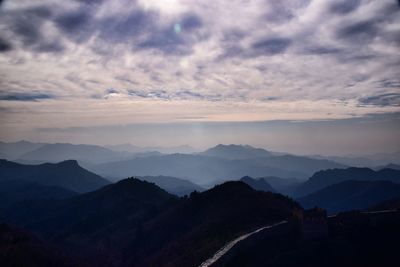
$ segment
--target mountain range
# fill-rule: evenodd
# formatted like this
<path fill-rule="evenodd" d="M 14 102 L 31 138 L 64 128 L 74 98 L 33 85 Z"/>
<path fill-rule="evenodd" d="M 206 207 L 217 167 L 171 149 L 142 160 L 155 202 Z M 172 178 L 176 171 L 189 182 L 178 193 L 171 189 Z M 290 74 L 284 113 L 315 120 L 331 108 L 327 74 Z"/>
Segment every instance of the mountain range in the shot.
<path fill-rule="evenodd" d="M 220 144 L 216 146 L 211 148 L 210 148 L 203 152 L 199 153 L 201 155 L 224 158 L 227 159 L 247 159 L 267 157 L 271 157 L 273 154 L 266 150 L 259 148 L 255 148 L 251 146 L 247 145 L 233 145 L 235 144 L 225 145 Z"/>
<path fill-rule="evenodd" d="M 12 255 L 20 254 L 21 262 L 27 262 L 26 257 L 36 257 L 32 264 L 48 266 L 48 261 L 65 262 L 65 266 L 105 266 L 109 267 L 138 266 L 198 266 L 228 242 L 264 226 L 287 220 L 288 225 L 273 233 L 269 240 L 275 240 L 272 246 L 265 247 L 270 253 L 280 253 L 273 249 L 293 239 L 293 250 L 301 249 L 294 244 L 302 244 L 315 253 L 312 245 L 301 239 L 302 233 L 298 228 L 305 213 L 300 205 L 292 199 L 272 191 L 286 190 L 293 195 L 300 192 L 307 195 L 296 200 L 307 209 L 318 205 L 332 213 L 355 209 L 367 209 L 379 205 L 382 201 L 391 206 L 400 195 L 399 175 L 400 171 L 390 169 L 374 170 L 363 168 L 331 169 L 317 172 L 306 181 L 293 178 L 271 177 L 253 178 L 246 176 L 237 181 L 224 182 L 207 190 L 192 183 L 175 177 L 151 176 L 124 179 L 112 184 L 106 180 L 80 167 L 77 161 L 71 160 L 54 164 L 26 165 L 0 160 L 0 219 L 8 225 L 0 225 L 0 230 L 10 236 L 26 238 L 29 242 L 14 242 Z M 201 155 L 183 155 L 212 161 L 236 163 L 256 161 L 260 158 L 237 160 Z M 234 266 L 264 266 L 252 265 L 239 254 Z M 9 240 L 0 237 L 0 245 L 10 246 Z M 16 262 L 0 253 L 0 259 Z M 258 244 L 250 254 L 263 248 Z M 270 259 L 261 261 L 273 265 Z M 118 172 L 118 166 L 109 170 Z M 45 255 L 40 249 L 48 251 Z M 350 229 L 356 227 L 349 224 Z M 59 253 L 55 247 L 64 253 Z"/>
<path fill-rule="evenodd" d="M 135 177 L 141 180 L 153 183 L 170 193 L 178 196 L 182 196 L 187 195 L 194 191 L 200 192 L 205 190 L 204 188 L 198 185 L 186 180 L 174 177 L 164 176 L 143 176 L 139 177 Z"/>
<path fill-rule="evenodd" d="M 315 192 L 324 188 L 330 185 L 339 183 L 347 180 L 368 181 L 390 181 L 396 183 L 400 183 L 400 171 L 391 169 L 384 169 L 377 171 L 367 168 L 359 168 L 351 167 L 353 168 L 339 169 L 330 169 L 317 172 L 313 175 L 305 182 L 296 187 L 292 194 L 297 197 L 301 197 Z"/>
<path fill-rule="evenodd" d="M 228 182 L 201 193 L 195 192 L 184 198 L 177 198 L 151 183 L 130 178 L 92 192 L 50 202 L 29 202 L 9 209 L 1 214 L 7 223 L 12 223 L 34 232 L 52 243 L 90 259 L 93 265 L 99 266 L 197 266 L 229 240 L 256 227 L 291 217 L 296 210 L 302 210 L 295 202 L 278 194 L 253 190 L 247 185 L 241 182 Z"/>
<path fill-rule="evenodd" d="M 107 145 L 105 147 L 114 151 L 135 153 L 150 152 L 159 152 L 165 154 L 182 153 L 187 154 L 196 153 L 197 149 L 187 145 L 176 146 L 170 147 L 162 147 L 158 146 L 150 147 L 143 147 L 132 145 L 133 144 L 125 143 L 127 144 Z"/>
<path fill-rule="evenodd" d="M 37 165 L 26 165 L 4 160 L 0 160 L 0 182 L 5 181 L 22 180 L 49 186 L 57 186 L 77 192 L 86 192 L 98 189 L 110 183 L 110 182 L 99 176 L 86 170 L 78 165 L 77 161 L 73 160 L 64 161 L 56 164 L 48 163 Z"/>
<path fill-rule="evenodd" d="M 255 190 L 263 191 L 268 192 L 276 192 L 274 188 L 265 180 L 262 178 L 255 179 L 251 177 L 247 176 L 243 177 L 239 180 L 245 183 L 251 187 Z"/>
<path fill-rule="evenodd" d="M 362 210 L 367 209 L 387 200 L 392 199 L 396 197 L 400 197 L 400 184 L 396 184 L 388 181 L 359 181 L 350 180 L 331 185 L 304 197 L 297 199 L 297 200 L 305 209 L 313 208 L 316 206 L 326 209 L 330 213 L 334 213 L 349 210 Z"/>
<path fill-rule="evenodd" d="M 230 145 L 229 146 L 219 145 L 211 150 L 211 155 L 208 155 L 209 150 L 203 153 L 195 154 L 171 154 L 167 155 L 143 157 L 91 166 L 87 166 L 91 171 L 108 178 L 121 178 L 133 176 L 155 176 L 159 175 L 176 177 L 188 180 L 192 182 L 206 187 L 223 181 L 239 179 L 244 176 L 258 177 L 267 176 L 306 178 L 312 175 L 315 171 L 322 170 L 329 168 L 344 168 L 346 166 L 325 160 L 320 160 L 303 157 L 288 155 L 258 157 L 260 153 L 270 156 L 270 152 L 260 149 L 255 149 L 248 146 Z M 235 151 L 236 156 L 224 156 L 227 152 L 225 151 Z M 254 149 L 254 153 L 248 152 Z"/>
<path fill-rule="evenodd" d="M 132 155 L 128 153 L 124 152 L 117 152 L 103 147 L 92 145 L 76 145 L 65 143 L 58 143 L 54 144 L 46 144 L 32 151 L 27 152 L 19 157 L 20 160 L 31 161 L 54 162 L 59 162 L 64 160 L 68 160 L 72 159 L 85 162 L 98 163 L 119 160 L 124 159 Z"/>

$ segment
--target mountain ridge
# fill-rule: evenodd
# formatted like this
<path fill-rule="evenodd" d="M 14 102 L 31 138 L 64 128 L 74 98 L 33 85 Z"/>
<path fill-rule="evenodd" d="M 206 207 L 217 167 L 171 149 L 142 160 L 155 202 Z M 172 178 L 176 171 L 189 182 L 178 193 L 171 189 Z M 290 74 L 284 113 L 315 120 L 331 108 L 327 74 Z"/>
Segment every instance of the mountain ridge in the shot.
<path fill-rule="evenodd" d="M 110 183 L 109 181 L 81 167 L 76 160 L 69 160 L 57 163 L 47 163 L 36 165 L 26 165 L 5 160 L 0 160 L 0 181 L 11 180 L 24 180 L 50 186 L 59 186 L 77 192 L 88 192 L 97 189 Z"/>

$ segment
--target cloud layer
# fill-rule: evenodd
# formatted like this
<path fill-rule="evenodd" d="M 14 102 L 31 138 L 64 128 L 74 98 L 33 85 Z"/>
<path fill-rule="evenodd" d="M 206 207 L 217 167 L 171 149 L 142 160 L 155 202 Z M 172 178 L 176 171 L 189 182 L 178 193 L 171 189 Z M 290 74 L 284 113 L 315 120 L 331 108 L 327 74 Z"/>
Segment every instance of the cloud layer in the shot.
<path fill-rule="evenodd" d="M 185 120 L 226 121 L 335 119 L 399 111 L 400 68 L 400 4 L 394 0 L 281 0 L 235 0 L 229 1 L 157 0 L 75 0 L 67 1 L 45 0 L 38 1 L 18 0 L 4 0 L 0 5 L 0 122 L 11 131 L 39 127 L 48 127 L 120 124 L 140 122 L 169 122 Z"/>

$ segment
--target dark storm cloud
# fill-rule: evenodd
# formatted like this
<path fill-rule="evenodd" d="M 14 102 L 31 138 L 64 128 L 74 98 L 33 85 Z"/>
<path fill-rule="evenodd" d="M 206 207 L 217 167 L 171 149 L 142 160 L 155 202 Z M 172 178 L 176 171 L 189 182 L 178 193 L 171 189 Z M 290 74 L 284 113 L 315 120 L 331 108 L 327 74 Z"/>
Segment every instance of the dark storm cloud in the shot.
<path fill-rule="evenodd" d="M 102 3 L 106 0 L 74 0 L 77 2 L 82 3 L 88 5 L 97 5 Z"/>
<path fill-rule="evenodd" d="M 1 22 L 6 23 L 10 41 L 0 41 L 4 45 L 2 50 L 0 46 L 0 51 L 10 50 L 16 46 L 12 41 L 19 40 L 23 48 L 39 52 L 51 53 L 56 52 L 60 52 L 64 50 L 64 46 L 58 38 L 49 38 L 43 30 L 43 25 L 45 22 L 53 17 L 54 11 L 48 6 L 37 6 L 14 11 L 5 14 L 3 18 L 1 18 Z"/>
<path fill-rule="evenodd" d="M 201 27 L 203 25 L 202 21 L 200 17 L 194 14 L 185 14 L 181 20 L 180 25 L 185 32 L 188 31 L 190 32 L 191 31 Z"/>
<path fill-rule="evenodd" d="M 329 11 L 335 14 L 338 14 L 342 15 L 350 13 L 354 11 L 360 6 L 361 2 L 360 0 L 343 0 L 339 1 L 336 1 L 329 6 Z"/>
<path fill-rule="evenodd" d="M 36 51 L 46 53 L 56 53 L 64 51 L 65 49 L 64 45 L 60 42 L 56 40 L 53 40 L 49 42 L 45 41 L 41 42 L 40 45 L 36 46 L 35 49 Z"/>
<path fill-rule="evenodd" d="M 281 3 L 278 1 L 272 3 L 273 7 L 272 10 L 265 15 L 265 19 L 267 22 L 274 23 L 282 23 L 290 20 L 294 18 L 295 16 L 289 7 L 284 4 L 285 3 Z"/>
<path fill-rule="evenodd" d="M 75 12 L 71 12 L 63 14 L 54 20 L 59 27 L 61 29 L 65 32 L 70 33 L 74 33 L 79 30 L 88 23 L 90 19 L 90 15 L 87 12 L 83 11 L 79 11 Z"/>
<path fill-rule="evenodd" d="M 321 55 L 332 54 L 338 54 L 343 52 L 343 49 L 333 47 L 325 46 L 309 46 L 304 49 L 304 53 L 307 54 Z"/>
<path fill-rule="evenodd" d="M 0 92 L 0 100 L 3 101 L 35 101 L 49 99 L 54 99 L 55 97 L 49 94 L 41 93 L 37 92 L 29 93 L 10 93 Z"/>
<path fill-rule="evenodd" d="M 202 26 L 201 18 L 193 14 L 188 14 L 190 15 L 185 15 L 175 23 L 171 23 L 165 27 L 157 27 L 153 29 L 144 41 L 139 43 L 135 48 L 144 49 L 156 49 L 161 51 L 167 54 L 188 54 L 191 52 L 192 46 L 195 42 L 202 38 L 202 36 L 196 35 L 195 31 Z"/>
<path fill-rule="evenodd" d="M 110 88 L 106 90 L 106 93 L 109 94 L 115 94 L 119 93 L 119 91 L 112 88 Z"/>
<path fill-rule="evenodd" d="M 386 94 L 382 94 L 363 98 L 359 99 L 359 103 L 362 105 L 371 105 L 383 107 L 388 106 L 400 106 L 400 93 L 388 93 Z"/>
<path fill-rule="evenodd" d="M 11 44 L 7 41 L 0 37 L 0 53 L 6 52 L 12 50 L 12 48 Z"/>
<path fill-rule="evenodd" d="M 274 55 L 284 53 L 291 44 L 292 42 L 290 39 L 286 38 L 266 38 L 268 39 L 261 40 L 257 42 L 253 43 L 252 48 L 254 54 L 257 55 Z"/>
<path fill-rule="evenodd" d="M 30 16 L 25 16 L 21 14 L 22 15 L 16 18 L 15 18 L 14 22 L 11 27 L 12 30 L 19 36 L 20 36 L 25 46 L 30 46 L 39 42 L 42 37 L 40 30 L 42 23 L 42 21 L 37 18 Z"/>
<path fill-rule="evenodd" d="M 147 32 L 155 30 L 156 26 L 155 23 L 158 19 L 157 13 L 144 11 L 140 9 L 136 9 L 127 16 L 125 17 L 120 17 L 112 16 L 102 19 L 97 22 L 99 33 L 100 31 L 99 37 L 104 40 L 110 42 L 118 42 L 130 40 L 137 38 L 143 34 Z"/>
<path fill-rule="evenodd" d="M 173 94 L 173 98 L 183 100 L 200 100 L 215 101 L 219 101 L 223 100 L 223 96 L 219 94 L 203 94 L 201 93 L 188 90 L 182 90 Z"/>
<path fill-rule="evenodd" d="M 337 31 L 337 37 L 344 40 L 356 42 L 361 43 L 367 43 L 371 41 L 376 37 L 379 32 L 379 29 L 375 20 L 366 20 L 368 21 L 363 21 L 347 25 Z"/>
<path fill-rule="evenodd" d="M 153 32 L 146 40 L 138 44 L 136 48 L 145 49 L 155 49 L 160 50 L 168 54 L 186 54 L 190 51 L 190 47 L 185 46 L 185 40 L 179 34 L 175 33 L 173 29 L 174 25 L 170 25 L 170 26 L 163 29 L 157 30 L 157 32 Z"/>
<path fill-rule="evenodd" d="M 291 20 L 296 17 L 296 12 L 300 9 L 307 7 L 310 3 L 312 1 L 308 0 L 283 0 L 279 1 L 266 1 L 268 6 L 270 7 L 270 10 L 265 14 L 264 18 L 267 22 L 272 23 L 284 23 Z"/>
<path fill-rule="evenodd" d="M 168 92 L 164 90 L 127 90 L 129 96 L 134 97 L 148 99 L 171 100 L 200 100 L 215 101 L 219 101 L 223 100 L 223 96 L 219 94 L 206 94 L 194 91 L 188 90 L 180 90 L 173 92 Z"/>
<path fill-rule="evenodd" d="M 382 88 L 396 88 L 400 89 L 400 80 L 394 80 L 386 79 L 382 79 L 384 80 L 380 80 L 375 83 L 378 83 L 379 87 Z"/>
<path fill-rule="evenodd" d="M 151 90 L 147 91 L 143 90 L 128 90 L 129 97 L 130 96 L 142 98 L 146 98 L 159 99 L 168 100 L 170 97 L 166 90 Z"/>

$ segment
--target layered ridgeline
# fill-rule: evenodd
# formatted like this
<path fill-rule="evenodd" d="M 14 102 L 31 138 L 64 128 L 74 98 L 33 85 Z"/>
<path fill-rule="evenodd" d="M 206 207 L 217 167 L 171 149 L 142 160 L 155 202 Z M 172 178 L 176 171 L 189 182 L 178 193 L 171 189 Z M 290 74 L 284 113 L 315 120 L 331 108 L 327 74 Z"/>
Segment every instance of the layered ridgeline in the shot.
<path fill-rule="evenodd" d="M 275 190 L 265 179 L 261 178 L 256 179 L 248 176 L 244 176 L 246 177 L 242 177 L 240 180 L 248 185 L 252 188 L 259 191 L 271 192 L 275 192 Z"/>
<path fill-rule="evenodd" d="M 183 196 L 189 194 L 194 191 L 196 191 L 200 192 L 205 190 L 204 188 L 198 185 L 186 180 L 174 177 L 164 176 L 144 176 L 140 177 L 135 177 L 141 180 L 150 182 L 155 184 L 170 193 L 179 196 Z"/>
<path fill-rule="evenodd" d="M 161 175 L 182 178 L 201 185 L 212 185 L 226 180 L 239 179 L 244 176 L 258 177 L 269 176 L 307 178 L 317 171 L 332 168 L 342 168 L 346 166 L 327 160 L 322 160 L 290 155 L 277 155 L 268 151 L 247 146 L 235 145 L 220 145 L 199 154 L 175 154 L 156 156 L 144 157 L 121 161 L 102 164 L 94 166 L 87 166 L 90 170 L 105 177 L 111 177 L 122 178 L 132 176 L 156 176 Z"/>
<path fill-rule="evenodd" d="M 330 185 L 336 184 L 341 182 L 350 180 L 363 181 L 390 181 L 396 183 L 400 183 L 400 171 L 391 169 L 384 169 L 377 171 L 367 168 L 356 168 L 352 168 L 342 169 L 331 169 L 317 172 L 312 176 L 305 182 L 301 184 L 294 190 L 293 195 L 299 197 L 307 195 L 313 193 Z"/>
<path fill-rule="evenodd" d="M 3 181 L 0 181 L 0 195 L 8 200 L 13 201 L 20 201 L 30 199 L 59 199 L 68 198 L 77 195 L 77 193 L 59 186 L 48 186 L 33 182 L 29 181 L 21 180 L 7 180 Z"/>
<path fill-rule="evenodd" d="M 42 236 L 47 240 L 80 255 L 86 255 L 93 265 L 100 266 L 197 266 L 230 240 L 259 227 L 289 218 L 301 208 L 295 202 L 278 194 L 256 191 L 241 182 L 228 182 L 201 193 L 193 193 L 187 198 L 178 198 L 161 189 L 154 184 L 131 178 L 107 186 L 95 191 L 70 198 L 44 203 L 28 203 L 6 214 L 7 222 L 11 222 Z"/>
<path fill-rule="evenodd" d="M 133 154 L 126 152 L 119 152 L 108 149 L 100 146 L 90 145 L 85 145 L 83 144 L 77 145 L 65 143 L 57 143 L 55 144 L 46 144 L 32 151 L 30 151 L 20 156 L 18 159 L 27 162 L 31 161 L 48 162 L 59 162 L 64 160 L 68 160 L 72 159 L 87 163 L 102 163 L 110 161 L 115 161 L 124 159 L 129 158 Z"/>
<path fill-rule="evenodd" d="M 18 142 L 10 143 L 0 142 L 0 159 L 4 159 L 13 160 L 20 158 L 24 154 L 37 149 L 46 144 L 42 143 L 34 143 L 26 141 L 20 141 Z"/>
<path fill-rule="evenodd" d="M 88 246 L 88 251 L 97 249 L 97 245 L 111 237 L 117 238 L 117 234 L 121 234 L 119 241 L 113 245 L 118 247 L 125 235 L 127 239 L 131 238 L 127 234 L 135 230 L 144 221 L 152 217 L 168 204 L 177 201 L 177 197 L 168 193 L 162 189 L 151 183 L 141 181 L 137 179 L 129 178 L 114 184 L 109 185 L 95 191 L 79 195 L 71 198 L 58 200 L 51 203 L 37 202 L 31 203 L 24 203 L 23 207 L 19 204 L 17 205 L 18 209 L 13 210 L 9 209 L 3 217 L 9 218 L 9 222 L 16 223 L 20 226 L 34 231 L 41 234 L 50 240 L 68 243 L 72 245 L 81 247 L 83 249 Z"/>
<path fill-rule="evenodd" d="M 363 210 L 374 206 L 384 201 L 398 197 L 400 197 L 400 184 L 396 184 L 388 181 L 358 181 L 350 180 L 331 185 L 314 193 L 298 199 L 296 200 L 305 208 L 312 208 L 316 206 L 322 207 L 330 213 L 335 213 L 348 210 Z"/>
<path fill-rule="evenodd" d="M 0 182 L 5 181 L 10 181 L 21 180 L 49 186 L 58 186 L 76 192 L 86 192 L 95 190 L 110 183 L 110 182 L 99 176 L 84 169 L 78 165 L 77 161 L 71 160 L 64 161 L 56 164 L 48 163 L 37 165 L 26 165 L 4 160 L 0 160 Z"/>
<path fill-rule="evenodd" d="M 247 159 L 265 157 L 270 157 L 274 155 L 270 152 L 260 148 L 255 148 L 251 146 L 247 145 L 233 145 L 235 144 L 228 145 L 224 145 L 220 144 L 216 146 L 211 148 L 210 148 L 203 152 L 199 153 L 201 155 L 231 159 Z"/>

